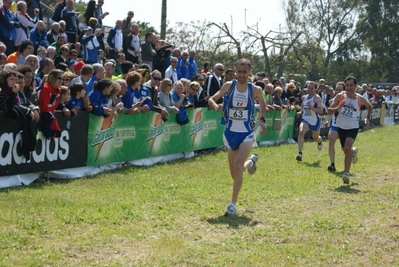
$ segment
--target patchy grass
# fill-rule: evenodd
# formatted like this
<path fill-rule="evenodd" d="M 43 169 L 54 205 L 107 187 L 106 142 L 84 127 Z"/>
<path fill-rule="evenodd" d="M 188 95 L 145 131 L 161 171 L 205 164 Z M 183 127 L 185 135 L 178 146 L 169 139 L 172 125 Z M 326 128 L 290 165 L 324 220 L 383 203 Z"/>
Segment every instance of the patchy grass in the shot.
<path fill-rule="evenodd" d="M 336 143 L 337 174 L 326 172 L 329 164 L 327 141 L 322 152 L 317 151 L 315 143 L 305 142 L 303 162 L 296 163 L 297 146 L 288 144 L 253 149 L 260 155 L 257 172 L 254 176 L 245 175 L 238 205 L 238 217 L 228 218 L 222 216 L 230 199 L 232 187 L 225 151 L 148 167 L 128 167 L 89 178 L 61 181 L 0 190 L 0 266 L 399 266 L 399 197 L 398 166 L 399 150 L 396 145 L 399 134 L 399 125 L 385 127 L 377 127 L 370 131 L 359 133 L 356 145 L 359 149 L 359 162 L 351 168 L 351 185 L 343 185 L 341 179 L 343 164 L 343 154 Z"/>

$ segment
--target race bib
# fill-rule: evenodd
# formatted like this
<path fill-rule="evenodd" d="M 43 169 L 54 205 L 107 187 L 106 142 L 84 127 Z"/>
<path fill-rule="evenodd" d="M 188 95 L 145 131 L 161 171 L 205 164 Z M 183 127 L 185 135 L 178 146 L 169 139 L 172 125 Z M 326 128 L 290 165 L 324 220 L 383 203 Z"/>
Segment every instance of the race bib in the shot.
<path fill-rule="evenodd" d="M 248 119 L 248 110 L 244 108 L 230 108 L 229 111 L 229 118 L 232 120 L 243 120 L 243 121 Z"/>

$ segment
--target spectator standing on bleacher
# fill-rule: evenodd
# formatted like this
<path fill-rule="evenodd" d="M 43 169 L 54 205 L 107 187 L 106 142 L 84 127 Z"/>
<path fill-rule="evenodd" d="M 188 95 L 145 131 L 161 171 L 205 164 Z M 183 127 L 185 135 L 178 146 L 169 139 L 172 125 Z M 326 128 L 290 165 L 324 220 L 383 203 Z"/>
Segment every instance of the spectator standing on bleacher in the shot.
<path fill-rule="evenodd" d="M 16 33 L 16 29 L 20 27 L 20 26 L 19 22 L 16 22 L 14 14 L 10 11 L 11 3 L 12 5 L 12 0 L 3 0 L 3 4 L 0 8 L 0 41 L 4 43 L 6 47 L 6 49 L 5 53 L 7 56 L 14 52 L 14 42 L 17 38 Z"/>
<path fill-rule="evenodd" d="M 128 11 L 127 16 L 127 17 L 123 19 L 122 24 L 123 43 L 123 52 L 126 53 L 127 53 L 127 46 L 124 44 L 126 44 L 126 40 L 129 34 L 131 33 L 132 19 L 134 16 L 134 12 L 132 11 Z"/>
<path fill-rule="evenodd" d="M 64 20 L 66 25 L 65 32 L 67 34 L 69 43 L 76 43 L 78 36 L 78 21 L 77 16 L 81 13 L 74 10 L 74 0 L 66 0 L 66 5 L 62 11 L 61 14 L 61 19 Z"/>
<path fill-rule="evenodd" d="M 110 50 L 109 53 L 109 58 L 115 60 L 118 53 L 122 52 L 123 50 L 123 36 L 121 26 L 122 28 L 122 22 L 121 20 L 117 20 L 115 24 L 115 27 L 110 30 L 108 34 L 107 41 Z"/>
<path fill-rule="evenodd" d="M 154 38 L 155 38 L 153 33 L 149 32 L 145 34 L 145 41 L 141 46 L 142 63 L 146 64 L 150 66 L 151 72 L 153 69 L 153 59 L 156 54 L 156 52 L 154 48 L 153 47 Z"/>
<path fill-rule="evenodd" d="M 131 33 L 127 36 L 126 41 L 124 44 L 126 48 L 127 48 L 125 53 L 126 57 L 126 61 L 127 60 L 131 61 L 134 65 L 134 63 L 139 63 L 139 61 L 138 57 L 140 53 L 141 48 L 141 44 L 140 39 L 138 35 L 139 33 L 139 29 L 137 24 L 133 24 L 131 27 Z"/>
<path fill-rule="evenodd" d="M 17 3 L 17 7 L 18 11 L 15 13 L 15 17 L 18 22 L 19 22 L 20 26 L 20 27 L 16 29 L 17 38 L 16 39 L 14 43 L 14 46 L 18 47 L 21 43 L 21 42 L 27 39 L 30 39 L 30 28 L 34 27 L 38 24 L 39 9 L 35 9 L 34 12 L 34 17 L 31 18 L 27 13 L 27 5 L 25 1 L 20 1 Z"/>

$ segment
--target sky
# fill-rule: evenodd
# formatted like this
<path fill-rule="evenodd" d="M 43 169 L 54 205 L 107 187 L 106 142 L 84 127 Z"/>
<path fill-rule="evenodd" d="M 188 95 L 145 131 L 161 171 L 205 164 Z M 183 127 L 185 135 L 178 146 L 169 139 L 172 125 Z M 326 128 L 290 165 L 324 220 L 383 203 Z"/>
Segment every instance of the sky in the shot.
<path fill-rule="evenodd" d="M 168 27 L 173 27 L 175 23 L 181 21 L 187 23 L 200 20 L 201 21 L 214 22 L 219 24 L 226 23 L 229 27 L 231 24 L 231 18 L 233 18 L 233 33 L 237 33 L 246 29 L 245 22 L 245 9 L 246 11 L 247 23 L 250 27 L 259 22 L 259 29 L 262 34 L 266 34 L 270 30 L 279 31 L 279 26 L 284 24 L 283 0 L 246 0 L 242 1 L 236 0 L 201 0 L 197 1 L 177 0 L 167 0 L 167 15 Z M 159 33 L 161 22 L 161 10 L 162 0 L 147 0 L 141 1 L 119 0 L 104 0 L 103 11 L 111 13 L 103 20 L 104 25 L 110 26 L 114 26 L 117 19 L 125 19 L 129 10 L 134 12 L 133 20 L 143 22 L 149 22 Z"/>

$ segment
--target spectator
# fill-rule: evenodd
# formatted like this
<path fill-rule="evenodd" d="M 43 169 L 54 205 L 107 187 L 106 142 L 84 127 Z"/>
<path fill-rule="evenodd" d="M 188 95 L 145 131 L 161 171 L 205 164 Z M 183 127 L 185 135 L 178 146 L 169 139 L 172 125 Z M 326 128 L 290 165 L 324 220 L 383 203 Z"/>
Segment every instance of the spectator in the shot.
<path fill-rule="evenodd" d="M 115 60 L 118 53 L 122 52 L 123 50 L 123 36 L 121 26 L 122 28 L 122 22 L 121 20 L 117 20 L 115 24 L 115 27 L 110 30 L 108 34 L 107 40 L 110 50 L 109 54 L 109 58 L 110 58 Z"/>
<path fill-rule="evenodd" d="M 122 24 L 122 28 L 121 26 L 123 38 L 123 52 L 126 53 L 127 53 L 127 46 L 125 45 L 126 43 L 127 36 L 131 33 L 132 19 L 134 16 L 134 12 L 132 11 L 128 11 L 127 16 L 127 17 L 123 19 Z"/>
<path fill-rule="evenodd" d="M 69 70 L 69 66 L 65 63 L 64 62 L 60 62 L 54 67 L 57 69 L 59 69 L 63 71 L 64 72 Z"/>
<path fill-rule="evenodd" d="M 85 86 L 81 83 L 76 83 L 69 87 L 70 91 L 70 95 L 71 95 L 68 101 L 65 106 L 71 111 L 71 115 L 75 115 L 74 116 L 78 115 L 78 111 L 83 109 L 83 104 L 82 99 L 86 93 L 85 88 Z"/>
<path fill-rule="evenodd" d="M 113 74 L 115 70 L 114 63 L 111 61 L 107 61 L 104 65 L 105 73 L 104 78 L 107 79 L 112 80 L 116 80 L 119 79 L 112 75 Z"/>
<path fill-rule="evenodd" d="M 122 74 L 116 77 L 116 79 L 126 79 L 127 74 L 131 71 L 133 71 L 133 63 L 129 61 L 125 61 L 121 63 L 121 66 Z"/>
<path fill-rule="evenodd" d="M 32 109 L 33 110 L 37 110 L 37 113 L 35 113 L 35 121 L 38 122 L 39 120 L 39 114 L 38 112 L 39 108 L 35 105 L 32 103 L 36 103 L 36 93 L 34 85 L 34 81 L 33 79 L 34 77 L 32 69 L 28 66 L 22 66 L 17 69 L 18 73 L 22 75 L 22 79 L 20 81 L 20 89 L 18 93 L 18 95 L 21 101 L 21 105 Z"/>
<path fill-rule="evenodd" d="M 2 69 L 4 65 L 8 63 L 7 61 L 7 57 L 4 53 L 0 53 L 0 69 Z"/>
<path fill-rule="evenodd" d="M 65 44 L 60 47 L 60 55 L 55 58 L 54 61 L 55 66 L 56 66 L 60 63 L 65 63 L 67 66 L 68 68 L 69 64 L 69 57 L 68 59 L 69 53 L 69 46 Z"/>
<path fill-rule="evenodd" d="M 51 46 L 55 47 L 56 51 L 55 57 L 61 56 L 60 55 L 60 48 L 67 43 L 65 43 L 65 39 L 63 35 L 59 35 L 57 38 L 57 41 L 51 44 Z M 69 51 L 69 48 L 68 49 Z"/>
<path fill-rule="evenodd" d="M 65 31 L 66 29 L 66 22 L 64 20 L 60 20 L 58 23 L 59 25 L 59 29 L 60 35 L 64 36 L 65 42 L 66 43 L 68 43 L 68 37 Z"/>
<path fill-rule="evenodd" d="M 202 103 L 203 105 L 196 106 L 196 104 L 201 101 L 198 100 L 198 96 L 197 94 L 200 88 L 200 84 L 199 83 L 194 81 L 195 82 L 190 82 L 189 87 L 190 88 L 189 90 L 188 99 L 190 104 L 192 104 L 192 107 L 203 107 L 205 106 L 205 102 L 203 99 Z"/>
<path fill-rule="evenodd" d="M 171 79 L 167 78 L 166 78 L 162 80 L 160 87 L 159 97 L 159 101 L 160 105 L 166 109 L 169 113 L 173 113 L 176 114 L 180 111 L 179 110 L 178 108 L 174 106 L 171 95 L 172 86 L 173 86 Z"/>
<path fill-rule="evenodd" d="M 47 58 L 50 58 L 52 61 L 56 56 L 57 52 L 56 47 L 52 46 L 48 46 L 46 52 L 47 50 L 46 55 L 47 53 Z"/>
<path fill-rule="evenodd" d="M 116 57 L 116 64 L 114 65 L 115 69 L 114 73 L 112 74 L 118 78 L 121 78 L 118 76 L 122 75 L 122 70 L 121 65 L 123 61 L 124 63 L 125 59 L 125 54 L 121 52 L 122 53 L 118 53 Z"/>
<path fill-rule="evenodd" d="M 89 20 L 92 18 L 96 18 L 96 12 L 95 14 L 96 4 L 94 0 L 90 0 L 87 4 L 86 8 L 84 12 L 84 19 L 87 26 L 89 26 Z"/>
<path fill-rule="evenodd" d="M 38 18 L 39 20 L 43 20 L 43 15 L 41 6 L 40 1 L 41 0 L 29 0 L 31 1 L 27 1 L 27 12 L 31 18 L 35 17 L 35 10 L 37 9 L 39 11 Z"/>
<path fill-rule="evenodd" d="M 177 113 L 176 120 L 179 125 L 184 125 L 188 123 L 189 119 L 185 110 L 186 105 L 188 104 L 187 101 L 186 96 L 183 92 L 184 86 L 182 82 L 180 81 L 176 81 L 173 86 L 173 90 L 171 94 L 173 102 L 175 107 L 179 109 L 179 112 Z"/>
<path fill-rule="evenodd" d="M 30 158 L 30 152 L 35 150 L 36 144 L 36 137 L 37 133 L 36 122 L 39 121 L 39 114 L 36 107 L 32 105 L 24 106 L 21 104 L 21 100 L 18 93 L 20 89 L 18 85 L 16 84 L 17 80 L 17 73 L 13 71 L 4 71 L 0 73 L 0 88 L 3 88 L 0 92 L 0 110 L 5 111 L 11 119 L 18 121 L 22 126 L 22 152 L 27 162 Z M 27 100 L 26 104 L 29 103 Z"/>
<path fill-rule="evenodd" d="M 100 63 L 96 63 L 92 65 L 93 69 L 93 74 L 90 80 L 88 81 L 87 86 L 87 93 L 90 94 L 93 89 L 94 82 L 98 82 L 104 78 L 104 68 Z"/>
<path fill-rule="evenodd" d="M 111 91 L 111 89 L 112 81 L 106 79 L 102 79 L 102 80 L 94 82 L 93 89 L 89 96 L 90 102 L 93 107 L 93 111 L 95 115 L 100 116 L 107 117 L 111 115 L 112 115 L 112 110 L 108 105 L 108 97 Z"/>
<path fill-rule="evenodd" d="M 61 14 L 63 9 L 65 8 L 66 4 L 66 0 L 60 0 L 54 7 L 54 12 L 52 17 L 51 20 L 52 25 L 56 22 L 58 23 L 61 19 Z"/>
<path fill-rule="evenodd" d="M 105 47 L 103 39 L 104 37 L 104 29 L 102 21 L 105 17 L 109 15 L 109 12 L 104 12 L 103 14 L 102 7 L 104 3 L 104 0 L 98 0 L 97 5 L 95 10 L 96 18 L 98 21 L 97 28 L 101 29 L 102 33 L 103 34 L 98 36 L 98 40 L 100 44 L 100 48 L 104 51 L 105 51 Z"/>
<path fill-rule="evenodd" d="M 16 65 L 19 66 L 23 64 L 25 64 L 25 60 L 27 56 L 33 54 L 34 50 L 34 48 L 32 42 L 29 40 L 23 40 L 19 47 L 19 56 L 16 62 Z"/>
<path fill-rule="evenodd" d="M 81 71 L 82 67 L 86 64 L 82 61 L 78 61 L 74 63 L 73 66 L 73 70 L 76 76 L 77 74 L 77 76 L 81 75 Z"/>
<path fill-rule="evenodd" d="M 46 39 L 46 33 L 44 30 L 44 22 L 41 20 L 39 20 L 36 25 L 36 27 L 33 27 L 30 31 L 30 41 L 33 43 L 34 47 L 34 52 L 36 55 L 38 47 L 42 46 L 45 47 L 47 46 Z"/>
<path fill-rule="evenodd" d="M 107 58 L 105 56 L 105 52 L 101 49 L 99 49 L 98 52 L 98 59 L 100 64 L 104 65 L 107 60 Z"/>
<path fill-rule="evenodd" d="M 83 61 L 87 64 L 93 64 L 98 62 L 98 52 L 99 46 L 100 46 L 96 36 L 100 33 L 98 32 L 97 31 L 94 35 L 93 33 L 93 29 L 89 26 L 87 26 L 84 30 L 84 34 L 81 40 L 82 47 L 83 51 Z M 94 4 L 94 1 L 90 1 L 93 2 Z"/>
<path fill-rule="evenodd" d="M 206 74 L 208 74 L 210 66 L 210 61 L 209 63 L 208 61 L 204 63 L 203 68 L 201 71 L 201 73 Z"/>
<path fill-rule="evenodd" d="M 32 18 L 28 15 L 27 10 L 27 5 L 25 1 L 20 1 L 17 3 L 17 7 L 18 11 L 15 13 L 15 17 L 18 22 L 19 22 L 20 26 L 20 27 L 16 29 L 16 34 L 17 36 L 15 41 L 14 44 L 16 47 L 20 45 L 22 41 L 27 40 L 25 39 L 30 39 L 30 28 L 34 27 L 37 25 L 39 13 L 39 9 L 35 9 L 34 12 L 34 17 Z"/>
<path fill-rule="evenodd" d="M 122 103 L 122 105 L 121 107 L 123 111 L 123 103 L 121 97 L 126 93 L 127 87 L 126 81 L 122 79 L 118 79 L 112 84 L 118 84 L 120 88 L 120 89 L 116 95 L 111 99 L 112 103 L 112 107 L 114 107 L 118 105 L 120 103 Z"/>
<path fill-rule="evenodd" d="M 59 137 L 61 132 L 56 117 L 54 116 L 54 112 L 57 108 L 60 102 L 61 90 L 62 74 L 61 70 L 54 69 L 49 72 L 47 77 L 47 81 L 44 83 L 43 87 L 40 91 L 38 99 L 40 109 L 41 113 L 41 131 L 46 138 L 50 138 Z M 65 116 L 70 116 L 70 112 L 65 106 L 62 110 Z"/>
<path fill-rule="evenodd" d="M 50 45 L 56 42 L 58 38 L 58 36 L 62 35 L 60 31 L 60 26 L 58 22 L 56 22 L 52 24 L 51 29 L 47 32 L 46 37 L 47 45 Z"/>
<path fill-rule="evenodd" d="M 214 67 L 214 71 L 213 74 L 208 76 L 205 82 L 207 99 L 212 96 L 218 91 L 219 91 L 222 85 L 222 81 L 221 78 L 223 74 L 224 70 L 224 66 L 220 63 L 216 63 Z M 223 102 L 223 98 L 221 98 L 215 103 L 220 104 Z"/>
<path fill-rule="evenodd" d="M 149 32 L 145 34 L 145 41 L 141 46 L 142 63 L 148 64 L 149 65 L 151 70 L 153 70 L 153 58 L 156 54 L 156 52 L 152 45 L 154 41 L 154 37 L 153 33 Z"/>
<path fill-rule="evenodd" d="M 74 85 L 73 84 L 78 82 L 83 84 L 84 85 L 86 90 L 86 94 L 82 99 L 84 108 L 89 112 L 90 112 L 94 109 L 93 108 L 90 104 L 88 95 L 88 89 L 87 84 L 92 77 L 93 71 L 94 73 L 93 66 L 89 64 L 85 64 L 81 61 L 76 63 L 80 66 L 82 66 L 80 70 L 80 75 L 74 78 L 70 81 L 70 84 Z"/>
<path fill-rule="evenodd" d="M 190 50 L 189 52 L 188 65 L 188 79 L 191 80 L 197 73 L 197 65 L 195 60 L 196 52 L 194 50 Z"/>
<path fill-rule="evenodd" d="M 168 111 L 163 107 L 159 105 L 158 94 L 158 85 L 162 79 L 162 76 L 160 72 L 161 71 L 155 70 L 151 73 L 150 78 L 151 79 L 142 85 L 149 91 L 149 95 L 151 99 L 152 106 L 152 110 L 158 113 L 161 113 L 163 118 L 167 118 L 169 115 Z"/>
<path fill-rule="evenodd" d="M 69 86 L 70 82 L 75 76 L 75 74 L 73 72 L 69 71 L 65 71 L 64 73 L 63 71 L 62 80 L 62 85 L 67 86 Z"/>
<path fill-rule="evenodd" d="M 141 76 L 141 74 L 135 71 L 131 71 L 133 72 L 129 72 L 126 78 L 126 85 L 127 83 L 126 93 L 122 96 L 122 100 L 124 107 L 123 112 L 127 114 L 136 114 L 140 112 L 141 111 L 146 111 L 145 107 L 141 107 L 142 103 L 142 100 L 138 99 L 134 99 L 134 90 L 139 88 L 141 84 L 140 82 Z"/>
<path fill-rule="evenodd" d="M 225 82 L 232 81 L 234 78 L 235 80 L 235 71 L 232 69 L 227 69 L 225 72 L 225 74 L 223 80 L 223 85 Z M 260 81 L 262 81 L 261 79 Z"/>
<path fill-rule="evenodd" d="M 283 100 L 281 98 L 282 92 L 283 94 L 283 89 L 279 86 L 274 89 L 274 93 L 272 98 L 273 100 L 273 105 L 274 109 L 279 111 L 286 108 L 287 107 L 284 103 L 283 105 Z"/>
<path fill-rule="evenodd" d="M 39 85 L 41 81 L 40 77 L 37 75 L 36 70 L 38 70 L 39 66 L 39 65 L 38 61 L 37 56 L 33 55 L 28 55 L 25 60 L 25 65 L 30 66 L 33 71 L 33 85 L 35 89 L 38 88 Z"/>
<path fill-rule="evenodd" d="M 40 61 L 39 66 L 38 74 L 41 80 L 43 80 L 44 75 L 49 74 L 51 70 L 53 70 L 55 68 L 54 63 L 50 58 L 44 58 Z"/>
<path fill-rule="evenodd" d="M 166 69 L 164 77 L 167 78 L 171 79 L 173 83 L 177 81 L 178 81 L 177 69 L 178 63 L 178 58 L 176 57 L 172 57 L 171 61 L 171 65 Z"/>
<path fill-rule="evenodd" d="M 188 65 L 189 65 L 188 57 L 189 55 L 187 51 L 183 51 L 181 57 L 181 59 L 178 66 L 179 69 L 178 74 L 180 73 L 179 80 L 182 78 L 185 78 L 191 80 L 192 77 L 189 77 Z"/>
<path fill-rule="evenodd" d="M 126 53 L 125 51 L 126 56 L 126 60 L 128 60 L 132 62 L 133 63 L 139 63 L 138 57 L 140 53 L 141 46 L 140 39 L 138 35 L 139 33 L 138 25 L 136 24 L 132 24 L 130 34 L 126 37 L 126 41 L 124 44 L 126 48 Z"/>
<path fill-rule="evenodd" d="M 17 23 L 14 15 L 10 10 L 12 2 L 12 0 L 3 0 L 3 4 L 0 8 L 3 12 L 0 12 L 0 41 L 6 46 L 6 50 L 5 53 L 7 56 L 14 52 L 14 41 L 15 41 L 17 37 L 16 33 L 16 29 L 20 27 L 20 25 L 18 21 Z"/>
<path fill-rule="evenodd" d="M 74 0 L 66 0 L 66 5 L 62 11 L 61 14 L 61 19 L 65 21 L 66 25 L 65 32 L 67 34 L 68 40 L 71 43 L 76 43 L 78 37 L 78 33 L 77 16 L 81 13 L 79 12 L 75 12 L 74 7 Z"/>

